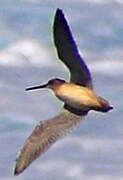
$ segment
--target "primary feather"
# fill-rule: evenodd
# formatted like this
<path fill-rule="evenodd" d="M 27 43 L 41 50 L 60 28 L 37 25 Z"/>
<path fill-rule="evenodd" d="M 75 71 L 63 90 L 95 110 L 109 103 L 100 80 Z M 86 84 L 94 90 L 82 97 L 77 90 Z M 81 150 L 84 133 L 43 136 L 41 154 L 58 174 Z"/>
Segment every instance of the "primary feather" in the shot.
<path fill-rule="evenodd" d="M 36 127 L 32 133 L 27 140 L 16 161 L 15 167 L 14 174 L 17 175 L 24 171 L 30 164 L 33 161 L 37 158 L 42 154 L 48 150 L 50 146 L 67 133 L 75 127 L 82 119 L 82 117 L 69 112 L 68 110 L 63 109 L 62 112 L 53 118 L 48 120 L 42 121 L 41 120 L 40 124 L 36 126 Z"/>
<path fill-rule="evenodd" d="M 70 81 L 76 84 L 92 88 L 92 81 L 90 72 L 84 61 L 80 55 L 78 51 L 77 46 L 72 36 L 72 34 L 66 20 L 62 11 L 63 10 L 57 9 L 55 16 L 54 24 L 53 28 L 54 32 L 54 40 L 57 51 L 59 58 L 63 61 L 70 71 L 71 77 Z"/>

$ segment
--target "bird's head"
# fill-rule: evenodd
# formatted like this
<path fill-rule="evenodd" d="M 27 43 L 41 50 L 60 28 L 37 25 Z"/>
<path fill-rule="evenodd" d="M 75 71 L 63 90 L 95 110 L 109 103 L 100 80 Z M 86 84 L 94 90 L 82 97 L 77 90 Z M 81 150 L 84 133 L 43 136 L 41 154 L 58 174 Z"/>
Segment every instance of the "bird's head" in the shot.
<path fill-rule="evenodd" d="M 60 78 L 57 78 L 49 80 L 46 84 L 37 86 L 33 86 L 33 87 L 26 88 L 26 91 L 38 89 L 47 88 L 54 89 L 63 84 L 64 82 L 65 84 L 65 80 L 59 79 Z"/>

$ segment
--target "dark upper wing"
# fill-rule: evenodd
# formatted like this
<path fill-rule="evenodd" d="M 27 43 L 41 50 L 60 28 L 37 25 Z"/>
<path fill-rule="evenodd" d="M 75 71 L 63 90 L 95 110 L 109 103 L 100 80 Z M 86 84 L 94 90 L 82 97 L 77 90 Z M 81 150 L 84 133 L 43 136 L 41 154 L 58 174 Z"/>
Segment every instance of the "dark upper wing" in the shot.
<path fill-rule="evenodd" d="M 71 81 L 74 83 L 91 88 L 92 88 L 92 82 L 90 73 L 88 68 L 81 57 L 80 56 L 75 42 L 73 38 L 69 27 L 63 13 L 62 14 L 62 10 L 58 9 L 57 9 L 55 17 L 53 29 L 54 31 L 54 40 L 57 51 L 59 57 L 66 65 L 69 69 L 71 74 Z"/>
<path fill-rule="evenodd" d="M 33 161 L 46 151 L 47 151 L 50 146 L 54 143 L 55 143 L 57 139 L 58 139 L 64 135 L 76 125 L 82 118 L 82 116 L 78 116 L 64 109 L 60 114 L 53 118 L 45 121 L 43 121 L 38 125 L 36 127 L 32 133 L 27 140 L 23 148 L 20 152 L 18 157 L 16 161 L 15 169 L 14 170 L 14 174 L 17 175 L 24 171 L 24 169 L 26 169 L 32 161 Z"/>

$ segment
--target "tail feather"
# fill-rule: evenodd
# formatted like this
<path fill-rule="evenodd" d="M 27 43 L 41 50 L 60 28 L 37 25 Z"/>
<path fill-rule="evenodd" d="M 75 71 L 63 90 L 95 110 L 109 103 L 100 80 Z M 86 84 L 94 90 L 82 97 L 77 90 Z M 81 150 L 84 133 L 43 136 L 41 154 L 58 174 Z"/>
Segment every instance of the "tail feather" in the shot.
<path fill-rule="evenodd" d="M 111 110 L 112 108 L 113 110 L 113 106 L 110 106 L 109 102 L 101 97 L 98 97 L 98 98 L 100 105 L 101 106 L 95 107 L 95 110 L 102 112 L 107 112 Z"/>

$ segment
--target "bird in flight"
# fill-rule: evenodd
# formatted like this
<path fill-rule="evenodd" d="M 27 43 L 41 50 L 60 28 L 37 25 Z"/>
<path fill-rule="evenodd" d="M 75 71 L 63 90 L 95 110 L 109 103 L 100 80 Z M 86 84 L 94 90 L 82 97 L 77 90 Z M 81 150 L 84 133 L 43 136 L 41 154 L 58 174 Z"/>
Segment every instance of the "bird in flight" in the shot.
<path fill-rule="evenodd" d="M 70 82 L 66 82 L 65 80 L 57 78 L 56 79 L 52 79 L 45 84 L 33 87 L 26 88 L 26 91 L 44 88 L 48 88 L 53 91 L 57 98 L 64 102 L 64 104 L 60 112 L 54 117 L 47 120 L 41 121 L 35 128 L 32 133 L 28 138 L 24 146 L 20 152 L 16 160 L 14 171 L 14 175 L 17 175 L 21 173 L 37 158 L 49 149 L 51 145 L 57 141 L 58 139 L 62 137 L 71 130 L 78 124 L 82 121 L 83 118 L 87 115 L 90 110 L 93 110 L 105 113 L 114 108 L 109 104 L 109 102 L 96 94 L 93 89 L 92 80 L 90 72 L 82 57 L 80 55 L 70 29 L 67 22 L 65 17 L 61 9 L 57 9 L 55 15 L 53 29 L 54 42 L 57 52 L 59 59 L 66 65 L 70 72 Z"/>

